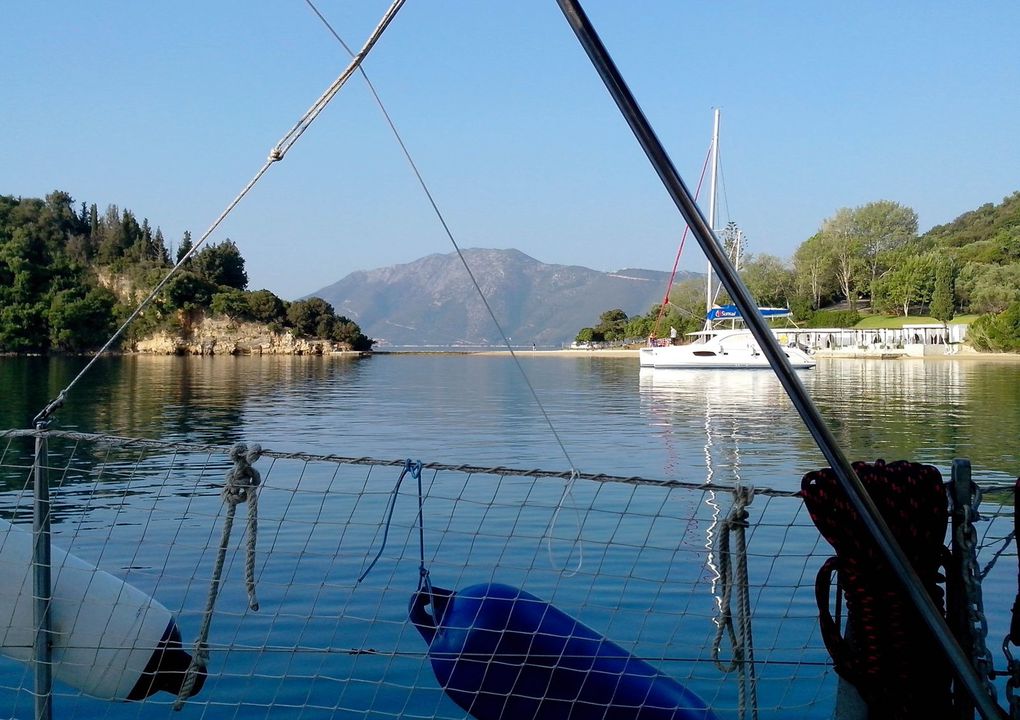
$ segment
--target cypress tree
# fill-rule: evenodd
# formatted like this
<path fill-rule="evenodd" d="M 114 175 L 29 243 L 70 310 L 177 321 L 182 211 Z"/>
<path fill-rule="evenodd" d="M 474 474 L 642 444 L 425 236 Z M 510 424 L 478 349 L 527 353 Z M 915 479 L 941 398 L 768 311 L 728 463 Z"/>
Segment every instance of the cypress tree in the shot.
<path fill-rule="evenodd" d="M 930 308 L 931 315 L 938 320 L 945 323 L 952 319 L 955 313 L 954 280 L 954 268 L 951 260 L 943 256 L 936 265 L 935 280 Z"/>

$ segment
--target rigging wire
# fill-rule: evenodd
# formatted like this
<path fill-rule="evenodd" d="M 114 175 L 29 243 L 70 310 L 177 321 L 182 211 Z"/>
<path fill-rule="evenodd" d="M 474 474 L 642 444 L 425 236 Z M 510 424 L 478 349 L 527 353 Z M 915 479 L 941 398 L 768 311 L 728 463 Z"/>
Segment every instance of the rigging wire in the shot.
<path fill-rule="evenodd" d="M 957 677 L 970 695 L 984 718 L 1006 718 L 1006 713 L 986 693 L 981 681 L 932 599 L 927 593 L 919 577 L 831 432 L 756 306 L 752 296 L 722 251 L 714 234 L 691 195 L 587 16 L 576 0 L 557 0 L 564 16 L 678 209 L 692 227 L 694 235 L 738 307 L 745 316 L 749 327 L 802 420 L 835 473 L 851 504 L 863 519 L 864 527 L 880 547 L 882 555 L 902 582 L 903 588 L 953 667 Z"/>
<path fill-rule="evenodd" d="M 363 61 L 404 4 L 406 0 L 394 0 L 357 55 L 352 52 L 352 60 L 344 70 L 274 147 L 262 167 L 191 248 L 170 270 L 143 300 L 74 378 L 33 420 L 34 424 L 45 423 L 53 413 L 63 405 L 69 392 L 94 365 L 103 354 L 107 352 L 128 327 L 155 298 L 165 285 L 199 249 L 233 209 L 237 206 L 274 163 L 279 162 L 335 96 L 354 72 L 359 69 Z"/>
<path fill-rule="evenodd" d="M 559 433 L 513 348 L 508 337 L 480 286 L 447 221 L 395 124 L 364 69 L 359 66 L 358 70 L 375 100 L 404 156 L 416 178 L 445 234 L 454 248 L 489 316 L 495 325 L 504 344 L 523 379 L 545 422 L 549 428 L 572 473 L 578 472 Z M 311 0 L 305 0 L 306 3 L 340 45 L 351 55 L 351 49 L 345 42 Z M 567 485 L 557 510 L 565 499 L 570 496 L 570 489 L 573 483 L 572 478 Z"/>
<path fill-rule="evenodd" d="M 567 448 L 512 346 L 508 337 L 480 286 L 433 195 L 396 126 L 364 69 L 359 67 L 359 71 L 377 104 L 446 235 L 456 252 L 488 314 L 495 326 L 514 363 L 570 469 L 570 474 L 546 530 L 549 555 L 552 565 L 552 535 L 564 504 L 573 498 L 572 489 L 579 474 Z M 332 26 L 311 0 L 304 0 L 331 34 L 350 55 L 351 50 Z M 583 546 L 578 544 L 578 561 L 571 574 L 579 572 L 583 563 Z M 574 506 L 578 539 L 582 531 L 580 513 Z"/>
<path fill-rule="evenodd" d="M 653 328 L 653 335 L 657 335 L 659 326 L 665 313 L 665 309 L 669 304 L 669 297 L 677 271 L 678 266 L 686 240 L 690 231 L 690 227 L 685 223 L 684 229 L 675 259 L 670 278 L 667 287 L 666 292 Z M 695 194 L 695 202 L 700 195 L 701 190 L 711 156 L 712 150 L 710 147 L 705 159 Z"/>

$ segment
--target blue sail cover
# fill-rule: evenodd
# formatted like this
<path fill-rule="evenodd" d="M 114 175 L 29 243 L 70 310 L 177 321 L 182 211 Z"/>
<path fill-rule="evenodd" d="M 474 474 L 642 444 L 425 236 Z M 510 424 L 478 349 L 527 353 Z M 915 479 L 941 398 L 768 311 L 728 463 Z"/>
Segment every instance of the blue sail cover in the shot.
<path fill-rule="evenodd" d="M 709 321 L 722 320 L 743 319 L 742 315 L 738 308 L 734 305 L 729 305 L 717 306 L 708 311 L 706 317 Z M 787 308 L 782 308 L 760 307 L 759 311 L 765 319 L 787 317 L 792 315 L 791 311 Z"/>

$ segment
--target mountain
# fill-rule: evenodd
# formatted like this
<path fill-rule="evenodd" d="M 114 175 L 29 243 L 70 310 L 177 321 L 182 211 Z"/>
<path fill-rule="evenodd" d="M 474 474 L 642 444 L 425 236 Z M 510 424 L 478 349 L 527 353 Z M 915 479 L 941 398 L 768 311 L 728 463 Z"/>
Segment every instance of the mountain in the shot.
<path fill-rule="evenodd" d="M 667 272 L 631 269 L 608 273 L 577 266 L 545 264 L 516 250 L 466 249 L 463 254 L 490 307 L 514 345 L 558 345 L 571 342 L 580 328 L 597 324 L 601 313 L 618 307 L 629 315 L 643 314 L 662 299 L 669 277 Z M 431 255 L 410 263 L 353 273 L 313 294 L 331 303 L 337 312 L 355 321 L 366 335 L 379 341 L 380 346 L 496 345 L 503 342 L 457 253 Z"/>

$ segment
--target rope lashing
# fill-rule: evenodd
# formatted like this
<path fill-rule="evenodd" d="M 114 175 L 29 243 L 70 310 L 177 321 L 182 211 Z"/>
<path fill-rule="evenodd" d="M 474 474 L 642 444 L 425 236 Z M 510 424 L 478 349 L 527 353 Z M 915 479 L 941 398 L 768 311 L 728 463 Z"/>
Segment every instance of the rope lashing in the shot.
<path fill-rule="evenodd" d="M 257 538 L 258 488 L 261 482 L 260 472 L 251 465 L 261 456 L 261 445 L 255 444 L 250 447 L 240 443 L 231 448 L 230 457 L 234 464 L 227 474 L 221 496 L 226 507 L 222 533 L 202 621 L 190 664 L 174 706 L 174 710 L 180 710 L 191 693 L 199 673 L 206 669 L 209 660 L 208 639 L 212 618 L 219 592 L 224 564 L 232 530 L 237 504 L 248 503 L 245 578 L 250 610 L 258 611 L 259 606 L 255 591 L 255 559 Z"/>
<path fill-rule="evenodd" d="M 734 491 L 734 502 L 728 515 L 722 523 L 719 536 L 719 574 L 722 591 L 719 600 L 719 615 L 715 620 L 717 627 L 712 649 L 712 658 L 718 668 L 725 673 L 738 671 L 738 694 L 739 716 L 742 720 L 750 703 L 752 719 L 758 719 L 757 686 L 754 660 L 746 544 L 746 530 L 749 525 L 747 508 L 753 500 L 754 487 L 738 485 Z M 733 657 L 728 664 L 720 660 L 721 647 L 724 635 L 728 635 Z M 732 607 L 732 596 L 735 589 L 737 596 L 737 607 L 735 621 Z M 734 538 L 731 548 L 731 534 Z"/>
<path fill-rule="evenodd" d="M 421 473 L 423 466 L 421 462 L 407 459 L 391 493 L 388 502 L 386 518 L 384 522 L 383 536 L 380 548 L 367 567 L 357 579 L 359 585 L 368 575 L 381 557 L 386 545 L 398 494 L 402 483 L 408 472 L 418 481 L 419 509 L 418 517 L 421 555 L 420 576 L 420 582 L 427 582 L 427 572 L 424 562 L 424 548 L 422 506 Z"/>
<path fill-rule="evenodd" d="M 874 539 L 870 535 L 831 468 L 805 474 L 800 491 L 814 524 L 837 553 L 823 564 L 815 581 L 821 633 L 839 674 L 857 687 L 875 718 L 945 718 L 952 706 L 950 696 L 951 673 L 943 653 L 917 614 Z M 938 609 L 944 614 L 944 595 L 940 567 L 946 562 L 948 551 L 943 545 L 948 519 L 948 496 L 939 471 L 931 466 L 903 461 L 888 464 L 881 460 L 872 463 L 857 462 L 852 465 Z M 840 634 L 839 621 L 829 613 L 831 572 L 837 572 L 847 605 L 847 639 Z"/>
<path fill-rule="evenodd" d="M 255 585 L 255 566 L 258 524 L 258 487 L 261 482 L 260 473 L 251 465 L 261 456 L 261 445 L 255 444 L 249 448 L 242 444 L 237 444 L 231 451 L 230 456 L 235 465 L 228 474 L 222 493 L 222 497 L 228 508 L 224 530 L 224 538 L 228 540 L 236 506 L 241 503 L 247 503 L 247 537 L 245 571 L 245 579 L 250 609 L 257 612 L 259 608 Z M 226 542 L 222 542 L 220 547 L 225 547 Z"/>

